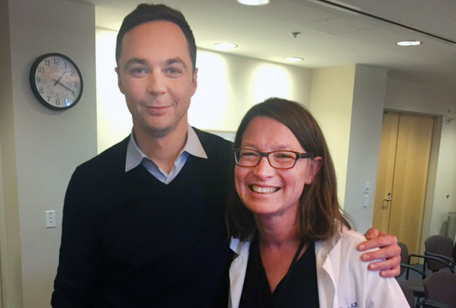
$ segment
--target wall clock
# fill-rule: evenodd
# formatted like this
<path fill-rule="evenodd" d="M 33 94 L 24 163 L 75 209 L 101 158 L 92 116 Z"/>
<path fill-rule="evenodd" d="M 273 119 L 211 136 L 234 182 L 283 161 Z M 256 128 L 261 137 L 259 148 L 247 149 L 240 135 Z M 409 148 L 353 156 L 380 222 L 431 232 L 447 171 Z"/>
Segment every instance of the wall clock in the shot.
<path fill-rule="evenodd" d="M 41 104 L 49 108 L 55 110 L 62 110 L 70 108 L 77 104 L 81 97 L 83 89 L 83 82 L 81 73 L 76 64 L 68 57 L 62 54 L 56 53 L 48 53 L 37 58 L 33 63 L 30 70 L 30 85 L 34 94 Z"/>

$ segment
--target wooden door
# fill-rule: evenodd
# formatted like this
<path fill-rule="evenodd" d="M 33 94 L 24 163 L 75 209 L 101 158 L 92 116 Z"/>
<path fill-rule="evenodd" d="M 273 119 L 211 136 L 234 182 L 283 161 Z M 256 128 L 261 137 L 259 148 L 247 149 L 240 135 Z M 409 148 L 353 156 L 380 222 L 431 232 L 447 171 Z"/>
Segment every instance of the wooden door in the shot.
<path fill-rule="evenodd" d="M 378 167 L 373 222 L 374 227 L 382 231 L 396 235 L 400 241 L 406 243 L 411 253 L 419 253 L 421 238 L 421 230 L 424 210 L 430 153 L 431 147 L 434 118 L 430 116 L 388 112 L 384 115 Z"/>

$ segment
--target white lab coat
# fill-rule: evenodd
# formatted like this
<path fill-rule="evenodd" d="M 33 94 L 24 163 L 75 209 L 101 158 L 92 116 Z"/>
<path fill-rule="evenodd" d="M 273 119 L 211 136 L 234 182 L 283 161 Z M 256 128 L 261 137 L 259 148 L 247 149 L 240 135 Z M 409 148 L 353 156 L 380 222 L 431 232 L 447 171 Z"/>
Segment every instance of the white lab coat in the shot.
<path fill-rule="evenodd" d="M 324 242 L 319 241 L 315 242 L 315 246 L 318 292 L 320 308 L 405 308 L 409 306 L 402 291 L 395 278 L 382 278 L 377 271 L 373 272 L 367 269 L 368 263 L 360 261 L 361 252 L 357 251 L 356 246 L 365 239 L 363 235 L 357 232 L 344 228 L 342 232 L 332 239 Z M 230 244 L 231 249 L 235 252 L 235 256 L 230 267 L 230 289 L 229 308 L 235 308 L 239 307 L 248 260 L 250 242 L 243 242 L 233 238 Z"/>

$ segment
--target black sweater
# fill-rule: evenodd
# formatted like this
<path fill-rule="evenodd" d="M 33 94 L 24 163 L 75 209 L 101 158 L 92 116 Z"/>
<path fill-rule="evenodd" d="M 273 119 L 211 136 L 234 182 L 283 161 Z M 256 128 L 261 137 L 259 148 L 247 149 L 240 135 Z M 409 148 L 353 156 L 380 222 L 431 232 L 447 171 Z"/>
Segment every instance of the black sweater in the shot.
<path fill-rule="evenodd" d="M 77 168 L 72 177 L 65 198 L 62 237 L 59 264 L 52 301 L 52 307 L 199 307 L 226 307 L 228 295 L 228 268 L 231 258 L 223 220 L 223 205 L 227 188 L 230 148 L 230 143 L 218 137 L 196 130 L 209 159 L 202 159 L 189 155 L 186 164 L 174 180 L 168 186 L 156 179 L 141 165 L 126 173 L 125 162 L 128 138 Z"/>

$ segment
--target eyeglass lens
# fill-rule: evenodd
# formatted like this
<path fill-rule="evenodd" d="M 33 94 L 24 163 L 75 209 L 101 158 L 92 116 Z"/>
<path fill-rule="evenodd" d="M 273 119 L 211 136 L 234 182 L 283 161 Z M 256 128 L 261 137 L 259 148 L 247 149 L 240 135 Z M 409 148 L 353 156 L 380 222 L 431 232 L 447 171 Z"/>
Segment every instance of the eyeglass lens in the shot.
<path fill-rule="evenodd" d="M 258 165 L 262 157 L 266 156 L 270 165 L 275 168 L 292 168 L 297 160 L 297 156 L 295 152 L 289 151 L 275 151 L 267 153 L 263 153 L 253 150 L 245 149 L 241 149 L 235 152 L 236 163 L 240 166 L 251 167 Z"/>

